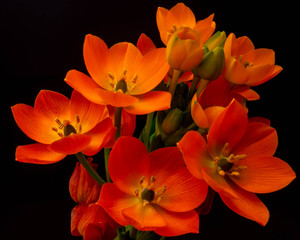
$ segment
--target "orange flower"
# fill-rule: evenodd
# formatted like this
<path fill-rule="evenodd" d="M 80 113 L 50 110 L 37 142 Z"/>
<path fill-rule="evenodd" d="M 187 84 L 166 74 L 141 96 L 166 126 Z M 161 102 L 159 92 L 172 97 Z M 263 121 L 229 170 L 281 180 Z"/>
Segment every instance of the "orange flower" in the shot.
<path fill-rule="evenodd" d="M 224 72 L 226 79 L 232 83 L 237 84 L 243 84 L 251 86 L 256 86 L 261 84 L 267 81 L 272 78 L 278 74 L 282 71 L 282 67 L 275 65 L 275 54 L 273 50 L 264 48 L 256 49 L 255 48 L 251 40 L 247 36 L 236 38 L 232 32 L 228 37 L 226 41 L 224 46 L 225 60 L 226 61 L 225 66 Z"/>
<path fill-rule="evenodd" d="M 184 26 L 200 32 L 203 44 L 207 41 L 214 31 L 216 26 L 215 22 L 213 20 L 214 14 L 212 14 L 204 20 L 200 20 L 196 22 L 195 16 L 191 10 L 191 9 L 182 3 L 178 3 L 169 10 L 162 7 L 158 7 L 156 16 L 157 24 L 162 42 L 166 45 L 173 34 L 176 30 Z"/>
<path fill-rule="evenodd" d="M 109 49 L 102 39 L 90 34 L 86 36 L 83 50 L 86 67 L 92 78 L 76 70 L 70 70 L 66 76 L 65 81 L 76 90 L 83 94 L 88 99 L 93 102 L 98 104 L 111 105 L 115 107 L 123 107 L 128 112 L 134 114 L 146 114 L 150 112 L 166 109 L 170 107 L 171 96 L 168 92 L 156 91 L 150 91 L 160 83 L 166 74 L 169 68 L 165 58 L 165 49 L 155 49 L 144 55 L 133 44 L 126 42 L 116 44 Z"/>
<path fill-rule="evenodd" d="M 185 166 L 181 155 L 176 147 L 162 148 L 149 153 L 144 144 L 134 137 L 120 137 L 115 144 L 111 152 L 109 160 L 109 170 L 113 183 L 108 183 L 103 185 L 99 202 L 105 210 L 115 221 L 124 226 L 131 224 L 139 230 L 150 231 L 154 231 L 158 234 L 164 236 L 172 236 L 199 231 L 199 218 L 197 213 L 193 210 L 204 201 L 207 193 L 207 185 L 203 180 L 199 180 L 195 178 L 190 174 Z"/>
<path fill-rule="evenodd" d="M 288 185 L 295 177 L 295 173 L 287 163 L 273 156 L 277 147 L 277 135 L 275 129 L 264 123 L 266 121 L 248 121 L 247 114 L 247 110 L 241 105 L 237 101 L 233 100 L 229 106 L 224 109 L 212 124 L 208 134 L 207 141 L 196 131 L 191 131 L 186 134 L 178 144 L 178 146 L 183 155 L 187 167 L 194 176 L 200 179 L 204 179 L 212 189 L 218 192 L 224 203 L 231 209 L 242 216 L 255 221 L 262 225 L 266 224 L 269 218 L 269 213 L 267 208 L 258 198 L 254 193 L 269 193 L 280 189 Z"/>
<path fill-rule="evenodd" d="M 16 122 L 22 131 L 29 137 L 40 143 L 36 143 L 17 147 L 16 152 L 16 161 L 40 164 L 53 163 L 62 160 L 66 155 L 81 152 L 87 155 L 94 155 L 114 136 L 115 130 L 113 126 L 112 121 L 109 117 L 108 111 L 105 106 L 101 106 L 90 102 L 77 92 L 73 91 L 72 95 L 70 100 L 60 93 L 46 90 L 42 90 L 38 94 L 33 107 L 23 104 L 17 104 L 11 108 Z"/>
<path fill-rule="evenodd" d="M 166 54 L 167 60 L 172 69 L 176 69 L 182 71 L 190 71 L 200 64 L 203 56 L 203 47 L 200 34 L 198 31 L 195 31 L 190 28 L 186 27 L 182 27 L 176 31 L 170 39 L 167 45 Z"/>

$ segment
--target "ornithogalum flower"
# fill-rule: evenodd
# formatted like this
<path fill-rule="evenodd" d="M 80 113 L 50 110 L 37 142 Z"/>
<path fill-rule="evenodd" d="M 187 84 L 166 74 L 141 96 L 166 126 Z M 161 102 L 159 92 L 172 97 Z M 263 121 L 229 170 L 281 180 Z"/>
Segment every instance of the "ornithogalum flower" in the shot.
<path fill-rule="evenodd" d="M 199 218 L 197 213 L 193 210 L 203 202 L 207 193 L 207 185 L 203 180 L 199 180 L 193 177 L 185 166 L 182 156 L 176 147 L 162 148 L 149 153 L 143 143 L 133 137 L 120 137 L 115 144 L 111 152 L 108 166 L 111 178 L 114 183 L 108 183 L 103 185 L 99 202 L 110 216 L 121 225 L 125 226 L 130 224 L 139 230 L 154 231 L 158 234 L 164 236 L 172 236 L 179 235 L 191 232 L 198 232 L 199 228 Z"/>
<path fill-rule="evenodd" d="M 150 91 L 158 85 L 167 73 L 169 68 L 165 55 L 165 48 L 160 48 L 154 49 L 143 55 L 137 47 L 130 43 L 126 42 L 122 42 L 114 45 L 109 49 L 103 40 L 90 34 L 85 37 L 83 50 L 86 67 L 91 77 L 75 70 L 70 70 L 67 74 L 65 80 L 67 83 L 91 101 L 98 104 L 111 105 L 115 107 L 122 107 L 128 112 L 134 114 L 146 114 L 154 111 L 166 109 L 170 107 L 171 96 L 168 92 L 158 91 Z"/>
<path fill-rule="evenodd" d="M 237 38 L 232 32 L 226 40 L 224 47 L 225 61 L 225 65 L 224 74 L 227 80 L 235 84 L 241 84 L 251 86 L 256 86 L 261 84 L 267 81 L 272 78 L 278 74 L 282 71 L 282 67 L 275 65 L 275 53 L 273 50 L 264 48 L 255 49 L 254 45 L 250 39 L 245 36 Z"/>
<path fill-rule="evenodd" d="M 23 104 L 17 104 L 12 107 L 13 115 L 17 124 L 24 133 L 32 139 L 38 142 L 33 144 L 18 146 L 16 150 L 16 161 L 40 164 L 53 163 L 63 159 L 67 155 L 81 152 L 87 155 L 93 155 L 100 151 L 103 146 L 114 136 L 115 130 L 106 107 L 92 103 L 83 97 L 80 93 L 73 91 L 72 95 L 70 100 L 62 94 L 55 92 L 46 90 L 42 90 L 38 94 L 33 107 Z"/>
<path fill-rule="evenodd" d="M 271 127 L 263 121 L 248 121 L 247 110 L 234 99 L 229 106 L 224 109 L 212 124 L 207 137 L 207 142 L 197 131 L 191 131 L 186 134 L 178 144 L 178 146 L 183 155 L 187 167 L 194 176 L 200 179 L 204 179 L 212 189 L 218 192 L 224 203 L 231 209 L 242 216 L 255 221 L 262 225 L 266 224 L 269 218 L 269 213 L 267 208 L 259 199 L 255 193 L 269 193 L 280 189 L 288 185 L 295 177 L 295 173 L 288 164 L 280 159 L 273 156 L 277 147 L 277 135 L 275 129 Z"/>
<path fill-rule="evenodd" d="M 216 26 L 215 22 L 213 20 L 214 14 L 211 14 L 210 16 L 203 20 L 196 21 L 195 16 L 192 11 L 189 7 L 182 3 L 178 3 L 169 10 L 162 7 L 159 7 L 157 10 L 156 19 L 158 28 L 162 42 L 166 45 L 175 31 L 184 26 L 190 28 L 199 32 L 201 36 L 203 44 L 207 41 L 214 31 Z"/>

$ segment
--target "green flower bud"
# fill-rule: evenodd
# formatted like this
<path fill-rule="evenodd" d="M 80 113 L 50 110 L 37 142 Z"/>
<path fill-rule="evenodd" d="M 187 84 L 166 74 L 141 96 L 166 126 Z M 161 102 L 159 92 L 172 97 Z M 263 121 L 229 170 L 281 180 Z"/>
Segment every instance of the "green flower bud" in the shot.
<path fill-rule="evenodd" d="M 217 47 L 223 47 L 226 39 L 226 34 L 223 30 L 222 32 L 219 31 L 217 32 L 208 39 L 205 43 L 205 47 L 206 47 L 210 50 L 212 50 L 216 48 Z"/>
<path fill-rule="evenodd" d="M 162 129 L 165 134 L 169 135 L 175 132 L 181 125 L 183 121 L 183 114 L 181 110 L 177 108 L 173 108 L 175 109 L 171 109 L 168 113 L 162 124 Z"/>
<path fill-rule="evenodd" d="M 214 80 L 218 78 L 221 74 L 224 68 L 225 64 L 225 57 L 223 49 L 224 48 L 218 47 L 217 47 L 206 54 L 205 55 L 200 65 L 193 70 L 193 73 L 207 80 Z"/>

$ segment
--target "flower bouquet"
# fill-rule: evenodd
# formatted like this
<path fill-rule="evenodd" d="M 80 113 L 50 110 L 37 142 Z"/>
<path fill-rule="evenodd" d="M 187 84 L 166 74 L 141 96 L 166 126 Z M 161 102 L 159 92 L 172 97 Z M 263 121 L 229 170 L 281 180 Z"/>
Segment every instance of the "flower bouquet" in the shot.
<path fill-rule="evenodd" d="M 270 126 L 270 121 L 262 117 L 248 118 L 247 102 L 257 100 L 261 97 L 250 87 L 261 85 L 281 72 L 282 68 L 275 64 L 275 52 L 266 48 L 256 48 L 247 36 L 238 37 L 233 33 L 215 32 L 214 14 L 197 21 L 191 9 L 180 2 L 169 10 L 161 7 L 157 9 L 156 20 L 161 39 L 165 46 L 158 49 L 147 35 L 141 34 L 136 45 L 128 42 L 117 43 L 109 48 L 102 39 L 91 34 L 86 35 L 83 47 L 83 54 L 88 75 L 73 69 L 67 72 L 65 82 L 74 89 L 70 99 L 55 91 L 42 90 L 37 96 L 33 107 L 23 104 L 17 104 L 12 107 L 12 113 L 17 124 L 26 135 L 37 143 L 17 147 L 15 157 L 17 161 L 36 164 L 51 164 L 62 160 L 68 155 L 75 155 L 78 161 L 69 182 L 70 195 L 77 204 L 71 212 L 71 233 L 86 240 L 101 239 L 157 239 L 199 232 L 199 217 L 209 213 L 215 194 L 219 194 L 225 205 L 238 214 L 263 226 L 267 224 L 270 212 L 256 194 L 269 193 L 284 188 L 295 178 L 295 173 L 286 162 L 273 156 L 278 143 L 276 130 Z M 141 132 L 133 136 L 136 126 L 136 115 L 146 115 L 146 122 Z M 98 165 L 92 160 L 99 157 L 99 151 L 102 155 L 106 174 L 102 177 L 97 171 Z"/>

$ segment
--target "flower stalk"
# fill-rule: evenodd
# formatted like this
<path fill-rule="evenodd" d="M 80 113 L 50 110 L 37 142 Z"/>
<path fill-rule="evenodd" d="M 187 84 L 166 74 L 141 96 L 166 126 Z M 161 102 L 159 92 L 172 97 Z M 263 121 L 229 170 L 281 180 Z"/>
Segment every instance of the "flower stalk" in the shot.
<path fill-rule="evenodd" d="M 82 152 L 78 152 L 80 153 L 76 153 L 75 156 L 76 156 L 78 160 L 89 174 L 92 178 L 102 186 L 103 185 L 106 183 L 98 174 L 92 167 L 89 163 L 86 158 Z"/>

